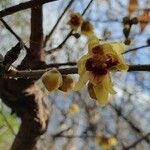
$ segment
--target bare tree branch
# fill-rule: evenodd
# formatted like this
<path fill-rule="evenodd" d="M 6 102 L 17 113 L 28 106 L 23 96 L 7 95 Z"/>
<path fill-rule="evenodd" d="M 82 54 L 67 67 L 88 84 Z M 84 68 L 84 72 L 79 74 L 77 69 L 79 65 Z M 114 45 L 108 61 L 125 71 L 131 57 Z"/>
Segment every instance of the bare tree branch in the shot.
<path fill-rule="evenodd" d="M 19 11 L 25 10 L 26 9 L 31 8 L 42 5 L 46 3 L 55 1 L 57 0 L 33 0 L 29 1 L 22 3 L 19 4 L 5 9 L 0 11 L 0 18 L 4 17 L 8 15 L 10 15 Z"/>
<path fill-rule="evenodd" d="M 49 70 L 53 69 L 51 68 L 46 68 L 48 69 L 34 70 L 12 70 L 8 71 L 5 75 L 4 73 L 4 78 L 10 78 L 8 77 L 13 78 L 34 78 L 36 79 L 42 76 L 42 74 Z M 128 70 L 129 72 L 134 71 L 150 71 L 150 65 L 129 65 L 129 70 Z M 71 68 L 67 68 L 57 69 L 59 70 L 61 74 L 77 74 L 78 72 L 78 71 L 77 67 L 73 67 Z"/>
<path fill-rule="evenodd" d="M 16 38 L 19 42 L 21 42 L 26 50 L 30 50 L 29 49 L 22 40 L 13 30 L 5 21 L 5 20 L 1 18 L 0 20 L 6 28 L 6 29 L 12 33 Z"/>
<path fill-rule="evenodd" d="M 63 12 L 58 19 L 56 23 L 53 28 L 48 35 L 47 34 L 43 43 L 43 47 L 46 47 L 46 45 L 51 36 L 54 32 L 60 21 L 63 17 L 64 15 L 70 7 L 74 1 L 75 0 L 71 0 L 66 7 Z"/>
<path fill-rule="evenodd" d="M 47 54 L 51 54 L 55 52 L 60 50 L 69 38 L 72 34 L 73 32 L 73 30 L 71 30 L 67 35 L 65 39 L 56 47 L 50 50 L 46 51 Z M 82 16 L 86 13 L 93 1 L 94 0 L 91 0 L 86 7 L 82 13 Z"/>
<path fill-rule="evenodd" d="M 128 150 L 132 148 L 133 148 L 142 141 L 147 139 L 150 135 L 150 133 L 147 133 L 147 134 L 143 136 L 133 143 L 127 147 L 123 148 L 123 150 Z"/>
<path fill-rule="evenodd" d="M 143 48 L 150 47 L 149 43 L 148 45 L 145 45 L 138 47 L 133 48 L 128 50 L 123 53 L 124 54 L 134 51 L 138 50 Z"/>

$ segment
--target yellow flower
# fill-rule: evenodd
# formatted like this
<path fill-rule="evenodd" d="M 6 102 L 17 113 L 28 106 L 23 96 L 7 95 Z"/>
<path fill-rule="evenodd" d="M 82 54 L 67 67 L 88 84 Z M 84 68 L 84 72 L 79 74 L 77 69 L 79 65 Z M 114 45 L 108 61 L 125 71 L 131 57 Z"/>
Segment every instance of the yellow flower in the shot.
<path fill-rule="evenodd" d="M 74 88 L 75 91 L 80 90 L 89 80 L 88 88 L 91 98 L 98 100 L 99 104 L 103 106 L 105 106 L 108 102 L 108 98 L 109 94 L 115 94 L 115 92 L 113 89 L 109 71 L 117 71 L 128 70 L 128 66 L 126 65 L 122 55 L 123 50 L 124 52 L 125 47 L 123 43 L 104 43 L 102 44 L 98 43 L 98 41 L 96 37 L 92 37 L 92 41 L 87 42 L 91 45 L 90 46 L 88 45 L 89 50 L 87 54 L 81 57 L 77 64 L 78 69 L 79 79 Z"/>
<path fill-rule="evenodd" d="M 91 36 L 89 35 L 93 34 L 93 25 L 88 21 L 83 21 L 81 28 L 81 33 L 87 36 Z"/>
<path fill-rule="evenodd" d="M 62 84 L 62 76 L 60 72 L 55 69 L 51 69 L 53 70 L 50 70 L 44 73 L 41 78 L 42 81 L 47 90 L 51 92 L 52 91 L 54 91 L 58 89 Z"/>
<path fill-rule="evenodd" d="M 71 76 L 69 75 L 63 75 L 62 77 L 63 83 L 62 84 L 59 88 L 59 90 L 63 91 L 64 92 L 68 92 L 68 91 L 73 89 L 74 85 L 74 82 Z"/>
<path fill-rule="evenodd" d="M 83 21 L 82 16 L 78 13 L 73 13 L 70 15 L 70 19 L 68 23 L 69 24 L 71 29 L 75 30 L 79 29 L 77 28 L 81 26 Z"/>
<path fill-rule="evenodd" d="M 112 148 L 111 147 L 116 145 L 117 143 L 117 142 L 116 138 L 112 137 L 109 138 L 104 136 L 105 135 L 100 135 L 96 137 L 95 141 L 97 145 L 105 150 Z"/>
<path fill-rule="evenodd" d="M 79 111 L 79 106 L 76 104 L 72 104 L 69 108 L 68 113 L 72 115 L 78 113 Z"/>
<path fill-rule="evenodd" d="M 92 49 L 92 48 L 98 45 L 99 45 L 99 39 L 93 34 L 89 36 L 88 45 L 88 53 L 90 53 L 91 55 Z"/>

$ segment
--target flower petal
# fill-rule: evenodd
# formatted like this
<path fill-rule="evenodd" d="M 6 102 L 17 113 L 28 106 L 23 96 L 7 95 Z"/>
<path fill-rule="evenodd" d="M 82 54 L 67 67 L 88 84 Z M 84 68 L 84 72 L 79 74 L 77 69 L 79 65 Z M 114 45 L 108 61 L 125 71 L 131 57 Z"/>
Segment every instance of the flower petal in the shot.
<path fill-rule="evenodd" d="M 99 40 L 94 34 L 90 36 L 87 44 L 88 44 L 88 53 L 91 54 L 92 54 L 92 48 L 98 45 L 99 45 Z"/>
<path fill-rule="evenodd" d="M 86 71 L 82 74 L 81 74 L 78 81 L 75 85 L 73 89 L 73 91 L 77 91 L 81 89 L 87 82 L 89 78 L 89 72 Z"/>
<path fill-rule="evenodd" d="M 122 54 L 125 50 L 125 44 L 122 42 L 112 42 L 111 45 L 112 46 L 114 51 L 118 53 L 116 54 Z"/>
<path fill-rule="evenodd" d="M 93 86 L 93 90 L 94 88 L 95 95 L 100 105 L 105 106 L 108 102 L 108 96 L 109 92 L 108 92 L 103 84 L 97 86 Z"/>
<path fill-rule="evenodd" d="M 87 55 L 82 56 L 79 60 L 77 64 L 78 69 L 78 73 L 79 75 L 84 73 L 86 71 L 85 64 L 88 58 L 90 58 L 90 55 L 86 54 Z"/>
<path fill-rule="evenodd" d="M 124 58 L 122 54 L 124 52 L 125 48 L 125 47 L 124 43 L 120 42 L 120 43 L 115 42 L 113 43 L 105 44 L 103 45 L 105 54 L 107 54 L 111 55 L 114 60 L 118 60 L 118 64 L 112 67 L 110 70 L 120 71 L 124 70 L 128 70 L 129 67 L 128 66 L 125 62 Z"/>
<path fill-rule="evenodd" d="M 107 74 L 104 79 L 103 82 L 103 83 L 105 86 L 106 90 L 108 90 L 110 94 L 116 94 L 115 90 L 113 88 L 111 79 L 109 74 Z"/>

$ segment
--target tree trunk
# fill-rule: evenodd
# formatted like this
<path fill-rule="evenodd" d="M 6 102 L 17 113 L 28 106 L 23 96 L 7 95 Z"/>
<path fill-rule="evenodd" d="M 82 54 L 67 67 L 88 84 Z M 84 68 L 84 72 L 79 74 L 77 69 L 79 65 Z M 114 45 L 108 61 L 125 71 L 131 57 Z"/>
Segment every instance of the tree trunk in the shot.
<path fill-rule="evenodd" d="M 5 104 L 11 108 L 14 113 L 15 111 L 20 118 L 21 119 L 21 123 L 19 131 L 12 145 L 11 150 L 33 150 L 40 136 L 41 135 L 46 131 L 48 122 L 48 111 L 46 105 L 44 101 L 44 96 L 42 92 L 34 83 L 36 81 L 29 79 L 17 79 L 19 80 L 11 79 L 4 79 L 0 81 L 0 96 Z M 27 52 L 27 54 L 18 69 L 40 69 L 44 64 L 43 59 L 44 61 L 44 52 L 42 48 L 43 46 L 43 28 L 42 24 L 43 22 L 42 18 L 43 16 L 42 11 L 42 7 L 40 6 L 41 7 L 32 8 L 31 13 L 31 29 L 30 44 L 30 48 Z"/>

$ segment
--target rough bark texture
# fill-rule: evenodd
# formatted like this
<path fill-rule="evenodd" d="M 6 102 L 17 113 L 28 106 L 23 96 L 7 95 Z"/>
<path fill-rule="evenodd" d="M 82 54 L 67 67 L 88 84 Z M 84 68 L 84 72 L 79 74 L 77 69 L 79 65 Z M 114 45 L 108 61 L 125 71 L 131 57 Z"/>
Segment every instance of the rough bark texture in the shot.
<path fill-rule="evenodd" d="M 43 94 L 40 90 L 34 83 L 35 81 L 31 79 L 30 80 L 20 79 L 17 80 L 13 79 L 1 79 L 0 84 L 0 96 L 5 104 L 11 108 L 14 113 L 15 111 L 20 118 L 21 120 L 21 125 L 18 133 L 11 148 L 11 150 L 33 150 L 39 137 L 46 131 L 48 120 L 48 111 L 45 103 Z M 18 69 L 40 69 L 44 64 L 43 59 L 44 61 L 43 48 L 42 50 L 43 44 L 43 37 L 42 16 L 42 7 L 35 7 L 37 8 L 32 8 L 31 13 L 31 27 L 30 48 L 27 52 L 27 54 L 25 58 L 22 62 Z"/>

